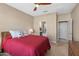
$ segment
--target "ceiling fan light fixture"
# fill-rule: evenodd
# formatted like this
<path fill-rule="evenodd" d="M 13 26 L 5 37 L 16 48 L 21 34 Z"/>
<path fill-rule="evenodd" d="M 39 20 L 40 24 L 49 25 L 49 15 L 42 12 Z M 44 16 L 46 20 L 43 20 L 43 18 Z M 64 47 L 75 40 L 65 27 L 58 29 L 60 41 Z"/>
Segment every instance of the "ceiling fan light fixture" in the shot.
<path fill-rule="evenodd" d="M 50 5 L 52 3 L 34 3 L 35 5 L 35 9 L 34 7 L 33 11 L 36 11 L 39 6 L 42 5 Z"/>
<path fill-rule="evenodd" d="M 37 4 L 35 4 L 35 7 L 39 7 L 39 5 Z"/>

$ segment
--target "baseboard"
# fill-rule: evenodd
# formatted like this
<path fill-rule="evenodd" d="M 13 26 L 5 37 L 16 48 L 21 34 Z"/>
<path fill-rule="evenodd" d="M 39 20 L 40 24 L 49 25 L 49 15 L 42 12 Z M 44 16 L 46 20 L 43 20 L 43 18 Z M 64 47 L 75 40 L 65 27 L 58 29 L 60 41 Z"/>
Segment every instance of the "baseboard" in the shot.
<path fill-rule="evenodd" d="M 56 44 L 56 41 L 52 41 L 49 43 L 53 43 Z"/>

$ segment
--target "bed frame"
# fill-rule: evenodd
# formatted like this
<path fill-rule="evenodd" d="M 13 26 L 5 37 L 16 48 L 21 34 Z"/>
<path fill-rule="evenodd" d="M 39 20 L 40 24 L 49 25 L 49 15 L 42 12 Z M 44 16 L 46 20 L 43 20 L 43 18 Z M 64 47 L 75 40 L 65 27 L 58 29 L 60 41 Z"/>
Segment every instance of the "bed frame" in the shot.
<path fill-rule="evenodd" d="M 4 51 L 2 48 L 2 46 L 3 38 L 7 36 L 6 35 L 10 32 L 6 31 L 5 32 L 1 32 L 1 52 L 5 52 Z"/>

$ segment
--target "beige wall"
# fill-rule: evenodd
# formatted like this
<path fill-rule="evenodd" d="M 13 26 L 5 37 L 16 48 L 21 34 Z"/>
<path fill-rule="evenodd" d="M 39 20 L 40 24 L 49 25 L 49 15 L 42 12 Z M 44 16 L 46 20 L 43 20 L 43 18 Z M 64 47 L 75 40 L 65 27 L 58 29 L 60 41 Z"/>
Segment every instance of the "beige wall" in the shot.
<path fill-rule="evenodd" d="M 71 16 L 71 14 L 69 13 L 65 14 L 58 15 L 58 21 L 68 21 L 72 19 Z"/>
<path fill-rule="evenodd" d="M 4 4 L 0 4 L 0 34 L 2 31 L 15 30 L 28 30 L 29 28 L 33 28 L 33 17 L 24 13 L 19 11 L 14 8 L 8 6 Z M 1 38 L 1 34 L 0 37 Z M 0 40 L 1 42 L 1 39 Z"/>
<path fill-rule="evenodd" d="M 35 34 L 38 34 L 39 36 L 39 23 L 42 21 L 46 21 L 47 25 L 47 32 L 48 38 L 49 38 L 51 42 L 56 42 L 56 13 L 52 14 L 49 14 L 40 16 L 34 17 L 34 26 Z"/>
<path fill-rule="evenodd" d="M 72 15 L 73 23 L 73 38 L 75 41 L 79 41 L 79 3 L 74 9 L 71 14 Z"/>

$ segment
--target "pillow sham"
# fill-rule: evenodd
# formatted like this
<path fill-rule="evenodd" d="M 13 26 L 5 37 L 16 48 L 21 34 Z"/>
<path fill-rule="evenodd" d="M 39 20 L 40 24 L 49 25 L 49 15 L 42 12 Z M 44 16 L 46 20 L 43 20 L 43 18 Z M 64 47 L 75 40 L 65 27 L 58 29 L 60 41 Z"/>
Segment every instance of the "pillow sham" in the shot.
<path fill-rule="evenodd" d="M 12 37 L 13 38 L 19 37 L 18 38 L 24 35 L 23 34 L 21 31 L 11 31 L 13 30 L 9 31 Z"/>

